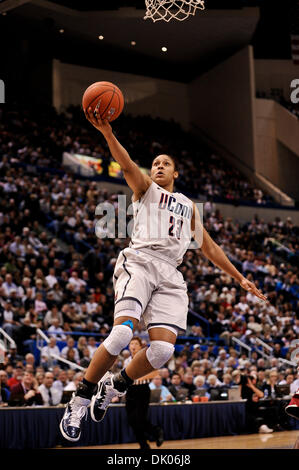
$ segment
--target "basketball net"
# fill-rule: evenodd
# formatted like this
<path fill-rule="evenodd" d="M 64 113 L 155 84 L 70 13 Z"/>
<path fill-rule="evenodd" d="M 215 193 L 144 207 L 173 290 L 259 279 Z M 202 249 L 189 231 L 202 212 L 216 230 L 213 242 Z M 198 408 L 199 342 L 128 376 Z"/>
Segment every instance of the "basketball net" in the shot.
<path fill-rule="evenodd" d="M 155 22 L 161 20 L 168 22 L 172 19 L 175 19 L 179 21 L 183 21 L 193 14 L 193 17 L 198 9 L 203 10 L 205 9 L 204 0 L 145 0 L 146 9 L 145 20 L 149 18 Z"/>

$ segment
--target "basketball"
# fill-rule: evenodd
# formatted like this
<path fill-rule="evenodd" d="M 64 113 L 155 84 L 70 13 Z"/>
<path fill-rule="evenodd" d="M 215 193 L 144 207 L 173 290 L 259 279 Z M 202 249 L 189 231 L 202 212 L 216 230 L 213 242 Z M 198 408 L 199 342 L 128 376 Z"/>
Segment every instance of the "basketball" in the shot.
<path fill-rule="evenodd" d="M 101 119 L 106 119 L 109 121 L 114 121 L 121 113 L 123 109 L 124 105 L 124 99 L 123 94 L 119 88 L 114 84 L 110 82 L 100 81 L 102 82 L 96 82 L 89 86 L 85 91 L 83 95 L 82 102 L 82 106 L 85 113 L 90 106 L 93 111 L 98 110 L 100 115 Z"/>

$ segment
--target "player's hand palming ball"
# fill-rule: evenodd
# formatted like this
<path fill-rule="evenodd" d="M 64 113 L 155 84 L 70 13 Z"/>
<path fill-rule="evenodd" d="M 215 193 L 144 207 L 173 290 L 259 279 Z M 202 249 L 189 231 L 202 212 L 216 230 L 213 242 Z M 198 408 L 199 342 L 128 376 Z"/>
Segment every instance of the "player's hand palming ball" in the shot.
<path fill-rule="evenodd" d="M 82 101 L 82 105 L 85 115 L 90 106 L 94 112 L 96 110 L 102 120 L 106 119 L 110 122 L 114 121 L 121 113 L 123 109 L 124 105 L 124 99 L 123 95 L 121 91 L 117 86 L 110 82 L 100 81 L 102 82 L 96 82 L 89 86 L 85 91 L 83 95 Z"/>

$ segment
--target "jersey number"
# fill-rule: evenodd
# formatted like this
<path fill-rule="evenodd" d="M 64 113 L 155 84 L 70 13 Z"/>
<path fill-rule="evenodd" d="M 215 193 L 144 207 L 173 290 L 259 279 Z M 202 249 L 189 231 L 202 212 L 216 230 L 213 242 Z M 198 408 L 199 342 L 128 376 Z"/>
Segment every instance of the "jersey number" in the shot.
<path fill-rule="evenodd" d="M 183 224 L 183 220 L 181 219 L 177 219 L 173 216 L 170 216 L 169 223 L 170 224 L 169 229 L 169 236 L 174 236 L 178 239 L 180 239 Z M 175 229 L 175 225 L 177 225 L 175 234 L 173 233 Z"/>

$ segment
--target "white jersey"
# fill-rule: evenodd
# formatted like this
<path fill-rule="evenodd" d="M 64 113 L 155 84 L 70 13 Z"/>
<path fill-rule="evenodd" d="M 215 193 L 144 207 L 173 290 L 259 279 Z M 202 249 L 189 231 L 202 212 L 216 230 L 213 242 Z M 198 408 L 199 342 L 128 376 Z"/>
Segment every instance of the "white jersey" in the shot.
<path fill-rule="evenodd" d="M 149 248 L 156 251 L 157 253 L 167 257 L 175 261 L 177 265 L 181 264 L 183 257 L 191 242 L 191 222 L 193 211 L 193 202 L 181 193 L 172 193 L 166 190 L 153 181 L 145 193 L 138 201 L 133 202 L 134 222 L 134 226 L 131 237 L 130 248 L 138 249 Z"/>

